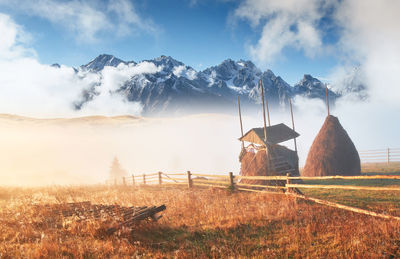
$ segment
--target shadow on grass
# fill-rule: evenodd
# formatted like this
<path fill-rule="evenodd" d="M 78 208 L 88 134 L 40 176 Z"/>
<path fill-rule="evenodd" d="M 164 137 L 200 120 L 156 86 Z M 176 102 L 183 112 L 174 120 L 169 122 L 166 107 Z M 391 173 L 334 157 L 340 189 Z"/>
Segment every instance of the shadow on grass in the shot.
<path fill-rule="evenodd" d="M 235 255 L 239 254 L 245 256 L 257 254 L 260 250 L 279 249 L 272 243 L 267 245 L 260 240 L 266 240 L 268 236 L 273 234 L 277 227 L 278 221 L 272 221 L 263 226 L 258 226 L 250 224 L 242 224 L 235 227 L 221 229 L 219 228 L 214 229 L 196 230 L 191 229 L 185 226 L 174 228 L 166 226 L 155 226 L 133 230 L 130 234 L 129 239 L 132 245 L 140 246 L 150 250 L 157 251 L 164 253 L 173 253 L 180 250 L 184 250 L 186 254 L 201 255 L 209 257 L 213 257 L 217 255 Z"/>

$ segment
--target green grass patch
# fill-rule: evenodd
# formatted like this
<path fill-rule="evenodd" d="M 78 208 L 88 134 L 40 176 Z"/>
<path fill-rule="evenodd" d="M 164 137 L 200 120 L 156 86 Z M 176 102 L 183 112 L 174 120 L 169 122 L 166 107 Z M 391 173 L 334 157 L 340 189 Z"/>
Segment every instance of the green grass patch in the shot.
<path fill-rule="evenodd" d="M 350 206 L 375 211 L 375 212 L 386 213 L 395 216 L 400 216 L 400 191 L 381 191 L 359 190 L 329 189 L 299 188 L 303 193 L 308 196 L 330 201 Z M 396 187 L 400 186 L 400 179 L 343 179 L 325 179 L 323 180 L 304 180 L 302 184 L 315 185 L 328 185 L 361 186 L 384 187 Z"/>

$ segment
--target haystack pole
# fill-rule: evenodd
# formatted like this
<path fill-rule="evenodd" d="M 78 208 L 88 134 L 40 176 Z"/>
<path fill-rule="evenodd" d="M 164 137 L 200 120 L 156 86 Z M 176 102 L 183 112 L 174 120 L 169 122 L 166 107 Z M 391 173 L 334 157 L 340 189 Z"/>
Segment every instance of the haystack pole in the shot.
<path fill-rule="evenodd" d="M 261 90 L 262 106 L 263 110 L 263 114 L 264 128 L 264 141 L 266 141 L 266 120 L 265 107 L 264 94 L 262 80 L 260 80 L 259 83 Z"/>
<path fill-rule="evenodd" d="M 326 102 L 328 114 L 329 117 L 330 114 L 329 99 L 328 94 L 328 89 L 326 84 Z"/>
<path fill-rule="evenodd" d="M 241 133 L 241 137 L 243 137 L 243 136 L 244 132 L 243 134 L 242 118 L 241 113 L 240 100 L 239 96 L 237 96 L 238 108 L 240 123 Z M 242 149 L 244 149 L 244 141 L 242 141 Z"/>
<path fill-rule="evenodd" d="M 262 82 L 262 78 L 259 82 L 260 82 L 261 91 L 262 105 L 263 111 L 264 129 L 264 141 L 267 142 L 267 138 L 266 123 L 265 106 L 264 102 L 265 102 L 263 86 Z M 270 166 L 271 162 L 269 152 L 267 145 L 268 144 L 265 144 L 267 161 L 268 161 L 268 166 Z M 269 112 L 268 114 L 268 121 L 269 119 Z M 269 125 L 270 127 L 270 124 Z"/>
<path fill-rule="evenodd" d="M 268 122 L 268 126 L 271 126 L 270 118 L 269 107 L 268 100 L 265 96 L 265 98 L 263 96 L 263 100 L 265 99 L 266 109 Z M 260 80 L 262 89 L 264 88 L 263 85 L 262 80 Z"/>
<path fill-rule="evenodd" d="M 291 99 L 289 99 L 290 107 L 291 116 L 292 124 L 292 128 L 294 132 L 295 130 L 294 118 L 293 114 L 292 103 Z M 296 154 L 298 153 L 297 149 L 297 145 L 296 138 L 292 139 L 294 140 L 294 145 Z"/>

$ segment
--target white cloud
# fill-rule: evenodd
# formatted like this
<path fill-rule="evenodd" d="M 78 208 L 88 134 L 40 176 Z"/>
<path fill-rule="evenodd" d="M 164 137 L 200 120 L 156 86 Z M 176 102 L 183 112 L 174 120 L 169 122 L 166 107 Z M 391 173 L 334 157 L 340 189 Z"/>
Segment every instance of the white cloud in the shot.
<path fill-rule="evenodd" d="M 400 79 L 398 76 L 400 73 L 400 16 L 397 14 L 400 9 L 400 1 L 384 0 L 378 2 L 369 0 L 363 1 L 349 1 L 343 1 L 336 13 L 337 22 L 343 27 L 343 34 L 340 40 L 340 46 L 344 51 L 347 58 L 360 64 L 361 68 L 365 74 L 364 81 L 369 87 L 371 97 L 380 101 L 389 100 L 392 102 L 398 102 L 400 95 Z"/>
<path fill-rule="evenodd" d="M 253 58 L 260 63 L 267 64 L 272 62 L 278 57 L 282 55 L 282 50 L 286 47 L 297 48 L 303 51 L 306 55 L 310 56 L 314 53 L 333 55 L 343 63 L 332 70 L 331 75 L 327 75 L 332 83 L 339 89 L 351 81 L 367 86 L 369 100 L 365 102 L 356 101 L 353 96 L 346 96 L 338 101 L 332 110 L 332 114 L 338 115 L 340 120 L 353 139 L 357 147 L 361 149 L 391 147 L 400 146 L 400 141 L 397 136 L 400 129 L 400 124 L 396 121 L 400 107 L 400 50 L 400 17 L 397 12 L 400 8 L 400 2 L 393 0 L 376 1 L 372 0 L 329 0 L 325 1 L 307 0 L 282 1 L 276 0 L 245 0 L 235 12 L 235 16 L 246 20 L 257 30 L 261 25 L 262 30 L 258 42 L 249 46 L 249 52 Z M 295 103 L 301 118 L 299 129 L 310 145 L 312 139 L 309 132 L 316 134 L 326 114 L 324 103 L 296 98 Z M 338 42 L 323 44 L 325 28 L 320 25 L 321 19 L 328 15 L 338 32 Z M 307 144 L 304 150 L 308 150 Z"/>
<path fill-rule="evenodd" d="M 131 102 L 127 100 L 125 96 L 116 91 L 128 80 L 133 76 L 143 74 L 152 74 L 161 71 L 161 67 L 157 67 L 153 63 L 144 61 L 136 65 L 130 64 L 127 65 L 122 63 L 116 67 L 106 66 L 101 72 L 100 80 L 98 81 L 100 84 L 98 88 L 96 88 L 98 95 L 92 100 L 83 105 L 81 111 L 78 113 L 91 115 L 95 114 L 104 115 L 129 114 L 140 114 L 142 110 L 141 104 L 137 102 Z"/>
<path fill-rule="evenodd" d="M 121 64 L 117 67 L 106 67 L 100 74 L 81 71 L 77 74 L 73 68 L 65 66 L 58 68 L 39 63 L 30 53 L 30 49 L 19 43 L 19 35 L 25 35 L 23 29 L 19 26 L 8 16 L 0 13 L 0 33 L 4 36 L 0 42 L 0 70 L 3 74 L 0 78 L 0 112 L 31 116 L 51 117 L 58 116 L 85 115 L 97 114 L 110 115 L 126 114 L 139 115 L 142 108 L 140 103 L 127 101 L 125 96 L 117 91 L 124 81 L 135 75 L 159 72 L 161 67 L 156 67 L 153 63 L 143 62 L 136 65 L 130 64 Z M 74 103 L 80 99 L 83 91 L 97 85 L 96 90 L 98 94 L 78 111 L 74 110 Z"/>
<path fill-rule="evenodd" d="M 174 75 L 178 77 L 185 77 L 189 79 L 189 80 L 193 80 L 196 79 L 197 75 L 195 70 L 191 69 L 187 69 L 186 66 L 182 65 L 174 67 L 173 72 Z"/>
<path fill-rule="evenodd" d="M 249 46 L 249 52 L 253 59 L 261 63 L 266 64 L 273 62 L 281 53 L 284 48 L 289 46 L 303 50 L 307 56 L 312 57 L 323 48 L 321 32 L 316 28 L 317 24 L 324 15 L 323 11 L 328 5 L 317 0 L 292 0 L 288 1 L 272 0 L 246 0 L 235 10 L 235 16 L 247 20 L 255 27 L 260 25 L 263 27 L 260 39 L 257 44 Z"/>
<path fill-rule="evenodd" d="M 126 0 L 121 0 L 109 1 L 107 5 L 97 1 L 90 1 L 74 0 L 70 1 L 50 0 L 40 0 L 36 1 L 24 0 L 0 0 L 0 6 L 4 6 L 12 8 L 17 12 L 21 12 L 27 15 L 40 17 L 45 19 L 56 25 L 66 29 L 76 36 L 77 40 L 81 42 L 92 42 L 98 40 L 101 34 L 117 32 L 116 35 L 121 36 L 129 35 L 133 32 L 143 31 L 154 34 L 157 30 L 154 24 L 150 20 L 145 20 L 139 15 L 130 1 Z M 115 14 L 115 19 L 112 18 Z"/>
<path fill-rule="evenodd" d="M 0 35 L 2 35 L 0 42 L 0 59 L 8 59 L 26 54 L 35 55 L 35 52 L 31 49 L 25 47 L 24 45 L 30 38 L 29 34 L 25 32 L 20 26 L 14 23 L 12 19 L 8 16 L 4 14 L 0 13 Z"/>
<path fill-rule="evenodd" d="M 118 17 L 119 22 L 117 26 L 118 34 L 123 36 L 131 33 L 132 31 L 143 30 L 152 33 L 156 33 L 158 29 L 153 23 L 153 22 L 149 20 L 145 20 L 139 16 L 133 5 L 131 1 L 125 0 L 115 0 L 109 2 L 108 7 L 108 11 L 116 13 Z"/>

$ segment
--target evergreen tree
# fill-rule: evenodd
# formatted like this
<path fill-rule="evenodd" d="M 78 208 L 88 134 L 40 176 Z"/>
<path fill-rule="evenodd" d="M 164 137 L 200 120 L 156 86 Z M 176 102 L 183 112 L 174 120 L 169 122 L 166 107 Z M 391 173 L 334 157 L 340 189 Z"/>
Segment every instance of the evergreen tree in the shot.
<path fill-rule="evenodd" d="M 119 161 L 117 157 L 114 157 L 112 164 L 110 168 L 110 180 L 116 180 L 114 179 L 121 180 L 121 178 L 127 175 L 126 169 L 125 171 L 121 166 Z"/>

